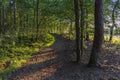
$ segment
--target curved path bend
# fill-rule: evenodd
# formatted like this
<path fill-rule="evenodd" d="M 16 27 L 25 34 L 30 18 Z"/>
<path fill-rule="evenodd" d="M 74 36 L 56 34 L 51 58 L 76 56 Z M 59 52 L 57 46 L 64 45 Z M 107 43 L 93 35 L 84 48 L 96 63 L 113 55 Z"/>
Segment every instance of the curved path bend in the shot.
<path fill-rule="evenodd" d="M 86 65 L 89 59 L 88 55 L 90 54 L 90 47 L 88 47 L 85 51 L 84 58 L 82 61 L 85 63 L 83 64 L 79 64 L 71 63 L 70 61 L 74 59 L 75 59 L 74 50 L 73 51 L 74 46 L 74 42 L 70 40 L 66 39 L 59 35 L 54 35 L 54 36 L 56 40 L 54 44 L 51 47 L 43 49 L 39 52 L 33 55 L 32 56 L 31 58 L 18 69 L 10 74 L 8 78 L 5 80 L 120 80 L 120 55 L 113 56 L 113 53 L 108 54 L 110 55 L 105 55 L 105 50 L 102 55 L 103 55 L 101 59 L 100 58 L 102 65 L 104 66 L 105 67 L 101 69 L 95 68 L 87 68 Z M 106 60 L 104 59 L 108 59 L 112 62 L 111 63 Z M 108 65 L 106 68 L 104 65 Z M 116 58 L 113 58 L 114 57 Z M 113 60 L 110 60 L 111 59 Z M 106 61 L 103 61 L 104 60 Z"/>

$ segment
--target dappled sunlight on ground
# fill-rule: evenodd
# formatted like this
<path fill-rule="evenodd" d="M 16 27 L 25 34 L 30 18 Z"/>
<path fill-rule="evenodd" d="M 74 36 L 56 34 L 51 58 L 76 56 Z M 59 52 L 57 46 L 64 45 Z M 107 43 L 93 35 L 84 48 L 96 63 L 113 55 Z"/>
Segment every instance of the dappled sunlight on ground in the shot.
<path fill-rule="evenodd" d="M 73 61 L 71 60 L 76 58 L 72 55 L 74 55 L 74 51 L 72 51 L 72 48 L 74 48 L 74 46 L 70 47 L 71 43 L 73 43 L 71 40 L 71 42 L 59 36 L 57 36 L 56 43 L 52 46 L 50 48 L 46 48 L 42 50 L 40 50 L 42 51 L 33 55 L 32 56 L 26 63 L 24 63 L 22 67 L 12 73 L 7 80 L 81 80 L 79 79 L 84 80 L 119 80 L 120 78 L 120 54 L 120 50 L 116 48 L 115 50 L 108 49 L 104 48 L 99 56 L 99 61 L 101 65 L 101 68 L 90 68 L 86 67 L 87 63 L 88 63 L 91 51 L 92 43 L 92 41 L 86 42 L 87 46 L 88 47 L 84 49 L 84 54 L 81 63 L 77 64 L 70 61 Z M 115 45 L 116 44 L 111 44 L 108 42 L 107 42 L 104 47 L 114 47 Z M 75 44 L 72 44 L 73 45 Z M 69 48 L 69 51 L 68 49 Z"/>
<path fill-rule="evenodd" d="M 57 53 L 56 55 L 53 50 L 49 48 L 45 48 L 47 49 L 43 50 L 40 52 L 32 56 L 27 62 L 28 63 L 23 65 L 23 66 L 27 65 L 30 64 L 28 65 L 32 64 L 36 64 L 42 62 L 48 61 L 53 59 L 57 57 Z"/>
<path fill-rule="evenodd" d="M 39 70 L 39 68 L 36 72 L 30 73 L 19 78 L 18 80 L 20 79 L 23 80 L 21 79 L 26 80 L 34 80 L 32 79 L 36 80 L 40 80 L 38 79 L 42 80 L 45 79 L 45 78 L 50 76 L 54 74 L 56 71 L 56 67 L 51 66 L 44 68 Z"/>

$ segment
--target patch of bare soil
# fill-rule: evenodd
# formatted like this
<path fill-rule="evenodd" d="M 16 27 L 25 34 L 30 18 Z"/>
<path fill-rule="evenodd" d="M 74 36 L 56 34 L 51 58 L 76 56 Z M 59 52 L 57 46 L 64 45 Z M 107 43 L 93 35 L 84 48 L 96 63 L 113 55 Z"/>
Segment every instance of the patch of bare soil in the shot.
<path fill-rule="evenodd" d="M 92 42 L 87 42 L 86 45 L 89 46 L 85 49 L 82 61 L 83 62 L 78 64 L 70 62 L 75 58 L 73 47 L 74 49 L 74 41 L 73 41 L 66 39 L 59 35 L 54 35 L 56 39 L 55 43 L 50 47 L 48 48 L 43 49 L 38 53 L 34 55 L 32 55 L 32 57 L 18 69 L 12 72 L 9 76 L 10 77 L 4 80 L 120 80 L 120 49 L 109 49 L 105 48 L 100 55 L 99 61 L 101 64 L 101 68 L 90 68 L 86 67 L 87 63 L 88 63 Z M 110 44 L 106 44 L 106 46 L 109 45 L 110 47 Z M 112 46 L 114 46 L 113 44 Z"/>

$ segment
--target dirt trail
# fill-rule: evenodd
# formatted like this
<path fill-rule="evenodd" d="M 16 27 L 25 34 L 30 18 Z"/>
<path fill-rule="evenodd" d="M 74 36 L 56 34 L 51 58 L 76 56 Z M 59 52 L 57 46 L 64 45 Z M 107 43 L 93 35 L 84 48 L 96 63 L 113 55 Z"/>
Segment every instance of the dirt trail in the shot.
<path fill-rule="evenodd" d="M 82 60 L 83 64 L 82 63 L 80 64 L 71 63 L 71 61 L 73 58 L 72 56 L 74 52 L 72 49 L 73 49 L 74 42 L 70 40 L 66 39 L 59 35 L 54 35 L 54 36 L 56 40 L 54 44 L 51 47 L 43 49 L 38 53 L 32 56 L 27 62 L 22 65 L 22 67 L 11 73 L 11 74 L 7 80 L 120 80 L 120 55 L 113 55 L 114 52 L 112 52 L 107 55 L 106 54 L 105 55 L 106 51 L 103 52 L 101 57 L 100 59 L 101 65 L 102 63 L 103 68 L 97 69 L 99 68 L 87 68 L 86 65 L 88 61 L 90 52 L 90 47 L 89 47 L 86 49 L 85 50 L 84 59 Z M 91 42 L 90 44 L 87 45 L 91 45 Z M 108 52 L 110 52 L 109 50 Z"/>

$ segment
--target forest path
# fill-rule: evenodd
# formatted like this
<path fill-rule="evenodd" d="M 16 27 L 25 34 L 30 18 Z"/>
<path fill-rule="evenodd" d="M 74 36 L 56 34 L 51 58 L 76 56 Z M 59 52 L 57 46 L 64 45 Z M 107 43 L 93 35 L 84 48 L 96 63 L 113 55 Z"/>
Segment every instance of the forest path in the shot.
<path fill-rule="evenodd" d="M 106 55 L 104 54 L 105 53 L 105 51 L 103 53 L 104 56 L 101 56 L 102 58 L 100 59 L 101 60 L 101 62 L 103 65 L 108 65 L 109 67 L 106 67 L 104 66 L 104 68 L 98 69 L 98 68 L 88 68 L 86 67 L 86 64 L 88 62 L 88 56 L 89 56 L 90 50 L 92 49 L 89 47 L 85 51 L 86 54 L 84 55 L 84 59 L 81 61 L 84 62 L 84 64 L 75 64 L 75 63 L 72 63 L 70 61 L 75 58 L 72 58 L 74 51 L 72 50 L 74 46 L 74 42 L 65 38 L 59 35 L 55 35 L 55 34 L 53 35 L 55 37 L 56 40 L 54 44 L 51 47 L 43 49 L 39 53 L 32 55 L 32 57 L 27 62 L 23 64 L 22 67 L 19 68 L 19 69 L 16 70 L 16 71 L 12 72 L 12 74 L 9 77 L 8 79 L 5 80 L 120 80 L 120 62 L 119 63 L 120 55 L 117 55 L 117 56 L 113 56 L 112 52 L 111 54 L 107 55 L 107 58 Z M 116 60 L 116 62 L 111 62 L 112 63 L 108 62 L 108 60 L 105 60 L 105 59 L 109 59 L 110 61 L 115 61 Z M 91 45 L 91 42 L 87 43 L 87 45 Z M 113 57 L 116 57 L 115 60 L 113 59 Z M 105 61 L 103 61 L 103 58 L 106 58 L 104 59 Z M 115 68 L 114 66 L 117 66 L 117 68 Z M 102 62 L 105 62 L 105 63 L 102 63 Z M 112 58 L 112 60 L 110 60 Z M 111 67 L 109 65 L 111 65 Z"/>

